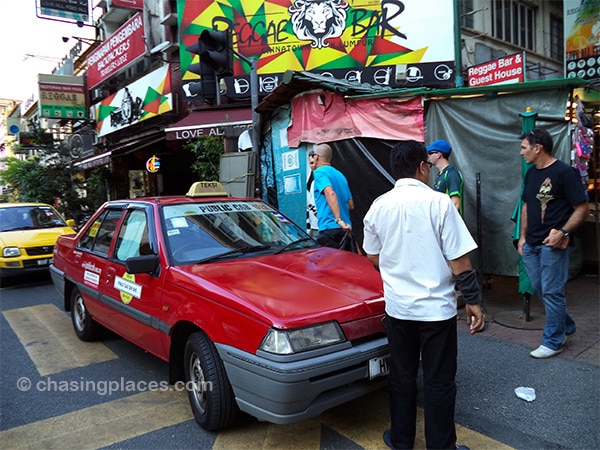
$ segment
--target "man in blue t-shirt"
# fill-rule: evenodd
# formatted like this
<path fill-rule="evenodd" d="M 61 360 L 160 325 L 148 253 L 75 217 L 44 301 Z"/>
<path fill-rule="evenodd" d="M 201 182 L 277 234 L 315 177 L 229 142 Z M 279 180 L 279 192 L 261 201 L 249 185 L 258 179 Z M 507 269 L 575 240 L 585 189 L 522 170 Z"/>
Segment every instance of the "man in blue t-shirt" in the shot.
<path fill-rule="evenodd" d="M 345 232 L 352 229 L 352 225 L 350 217 L 350 210 L 354 208 L 354 203 L 347 179 L 340 171 L 331 166 L 332 150 L 328 144 L 319 144 L 315 149 L 309 153 L 309 162 L 314 171 L 314 195 L 317 214 L 319 233 L 317 240 L 322 244 L 330 247 L 339 248 Z"/>

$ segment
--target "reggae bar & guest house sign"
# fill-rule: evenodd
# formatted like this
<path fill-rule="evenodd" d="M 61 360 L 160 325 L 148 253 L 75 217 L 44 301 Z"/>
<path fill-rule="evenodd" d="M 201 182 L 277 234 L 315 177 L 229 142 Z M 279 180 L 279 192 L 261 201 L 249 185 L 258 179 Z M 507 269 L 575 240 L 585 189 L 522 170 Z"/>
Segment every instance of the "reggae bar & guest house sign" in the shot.
<path fill-rule="evenodd" d="M 198 81 L 199 76 L 188 70 L 189 65 L 198 63 L 198 56 L 187 51 L 186 47 L 197 43 L 199 34 L 205 30 L 233 30 L 233 49 L 246 58 L 234 57 L 234 76 L 224 78 L 227 88 L 225 95 L 231 98 L 249 98 L 251 66 L 247 60 L 256 59 L 260 96 L 268 95 L 281 81 L 281 76 L 286 70 L 307 71 L 350 81 L 391 87 L 454 86 L 454 43 L 446 37 L 453 35 L 453 1 L 439 1 L 433 9 L 421 0 L 220 0 L 177 0 L 177 7 L 181 38 L 180 53 L 184 100 L 193 101 L 195 95 L 188 85 Z"/>

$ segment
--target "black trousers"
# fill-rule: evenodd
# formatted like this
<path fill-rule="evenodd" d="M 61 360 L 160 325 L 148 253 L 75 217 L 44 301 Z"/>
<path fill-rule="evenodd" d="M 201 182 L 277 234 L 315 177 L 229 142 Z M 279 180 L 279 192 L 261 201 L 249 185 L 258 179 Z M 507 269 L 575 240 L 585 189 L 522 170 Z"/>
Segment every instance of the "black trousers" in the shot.
<path fill-rule="evenodd" d="M 425 439 L 427 449 L 456 449 L 456 435 L 454 419 L 456 394 L 455 378 L 457 367 L 457 330 L 456 317 L 444 321 L 432 322 L 409 321 L 386 317 L 386 325 L 391 353 L 390 373 L 388 378 L 391 421 L 391 440 L 395 449 L 413 449 L 416 431 L 417 377 L 420 356 L 423 370 L 424 394 Z"/>
<path fill-rule="evenodd" d="M 341 242 L 346 232 L 341 228 L 337 228 L 335 229 L 329 229 L 321 231 L 319 233 L 316 237 L 316 239 L 321 245 L 334 248 L 340 248 Z"/>

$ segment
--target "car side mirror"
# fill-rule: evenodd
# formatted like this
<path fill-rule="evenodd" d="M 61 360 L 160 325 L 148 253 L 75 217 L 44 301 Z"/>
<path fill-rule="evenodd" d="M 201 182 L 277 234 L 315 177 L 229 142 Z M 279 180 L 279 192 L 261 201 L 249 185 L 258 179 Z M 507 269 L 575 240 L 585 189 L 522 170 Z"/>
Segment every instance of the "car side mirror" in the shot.
<path fill-rule="evenodd" d="M 71 219 L 67 219 L 69 220 L 66 220 L 66 224 L 71 228 L 76 229 L 76 224 L 75 220 Z"/>
<path fill-rule="evenodd" d="M 154 254 L 146 255 L 135 257 L 128 258 L 125 262 L 127 272 L 131 274 L 142 273 L 147 273 L 151 275 L 154 275 L 158 273 L 159 263 L 159 257 Z"/>

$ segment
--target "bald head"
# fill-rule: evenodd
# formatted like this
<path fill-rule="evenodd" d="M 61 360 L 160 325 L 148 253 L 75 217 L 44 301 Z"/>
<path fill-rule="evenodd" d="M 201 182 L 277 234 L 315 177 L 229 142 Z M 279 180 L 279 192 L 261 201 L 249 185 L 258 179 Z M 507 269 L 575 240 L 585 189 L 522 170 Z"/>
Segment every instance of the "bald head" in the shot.
<path fill-rule="evenodd" d="M 332 157 L 332 151 L 331 147 L 327 144 L 320 144 L 316 146 L 315 152 L 319 155 L 319 159 L 324 163 L 331 163 Z"/>

